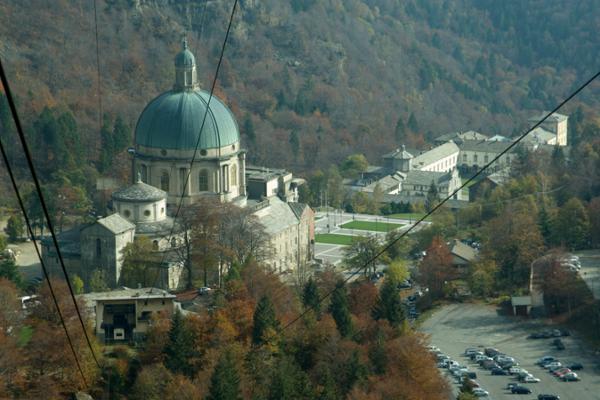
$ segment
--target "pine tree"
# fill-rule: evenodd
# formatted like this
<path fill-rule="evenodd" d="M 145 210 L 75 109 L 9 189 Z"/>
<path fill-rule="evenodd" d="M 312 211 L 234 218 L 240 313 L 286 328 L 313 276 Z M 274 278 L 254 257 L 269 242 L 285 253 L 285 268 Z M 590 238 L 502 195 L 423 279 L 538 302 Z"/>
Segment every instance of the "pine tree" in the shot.
<path fill-rule="evenodd" d="M 377 302 L 372 312 L 372 315 L 375 320 L 386 319 L 392 327 L 399 328 L 405 319 L 405 314 L 403 309 L 397 284 L 390 279 L 386 279 L 380 291 Z"/>
<path fill-rule="evenodd" d="M 100 134 L 101 138 L 101 150 L 99 168 L 98 168 L 100 172 L 104 172 L 108 171 L 111 167 L 113 162 L 114 152 L 114 147 L 115 147 L 113 134 L 110 128 L 110 118 L 105 114 L 103 119 L 103 123 Z"/>
<path fill-rule="evenodd" d="M 403 142 L 406 134 L 406 128 L 403 119 L 399 117 L 395 127 L 395 139 L 397 143 L 399 143 Z"/>
<path fill-rule="evenodd" d="M 211 377 L 211 381 L 209 393 L 206 400 L 238 400 L 242 398 L 240 392 L 240 381 L 239 374 L 232 356 L 230 352 L 226 351 L 220 358 Z"/>
<path fill-rule="evenodd" d="M 113 134 L 114 152 L 119 153 L 127 148 L 131 141 L 131 133 L 129 127 L 125 123 L 122 117 L 118 115 L 115 120 L 113 128 Z"/>
<path fill-rule="evenodd" d="M 273 377 L 271 381 L 268 400 L 284 400 L 307 399 L 314 398 L 314 394 L 309 380 L 306 375 L 291 358 L 284 357 L 277 362 L 274 368 Z"/>
<path fill-rule="evenodd" d="M 409 117 L 408 124 L 407 124 L 409 129 L 414 132 L 417 132 L 419 129 L 418 123 L 414 113 L 411 113 Z"/>
<path fill-rule="evenodd" d="M 256 135 L 254 125 L 251 117 L 248 113 L 245 115 L 244 124 L 244 131 L 250 143 L 255 143 L 256 139 Z"/>
<path fill-rule="evenodd" d="M 349 309 L 347 292 L 343 281 L 339 281 L 336 285 L 336 288 L 333 292 L 331 302 L 329 309 L 336 323 L 339 332 L 342 337 L 347 337 L 352 333 L 353 329 L 351 315 Z"/>
<path fill-rule="evenodd" d="M 165 366 L 174 373 L 181 373 L 190 377 L 194 374 L 194 370 L 189 360 L 194 357 L 191 357 L 194 351 L 193 346 L 194 342 L 193 337 L 190 331 L 187 327 L 179 309 L 173 315 L 171 323 L 171 327 L 168 335 L 169 339 L 164 351 L 166 356 L 165 361 Z"/>
<path fill-rule="evenodd" d="M 304 286 L 302 298 L 303 304 L 306 309 L 312 309 L 317 317 L 320 316 L 321 309 L 320 298 L 318 291 L 318 288 L 311 276 Z"/>
<path fill-rule="evenodd" d="M 360 381 L 366 377 L 368 372 L 366 368 L 360 361 L 358 351 L 354 350 L 346 362 L 342 366 L 341 382 L 341 386 L 342 392 L 346 395 L 350 392 L 355 384 Z"/>
<path fill-rule="evenodd" d="M 294 160 L 295 161 L 297 161 L 300 149 L 300 143 L 297 131 L 295 130 L 291 130 L 289 138 L 289 142 Z"/>
<path fill-rule="evenodd" d="M 0 261 L 0 278 L 5 278 L 11 281 L 18 287 L 22 287 L 22 279 L 21 274 L 18 267 L 12 259 L 8 259 Z"/>
<path fill-rule="evenodd" d="M 273 305 L 269 297 L 263 296 L 259 301 L 256 307 L 253 318 L 254 325 L 253 326 L 252 338 L 253 344 L 258 345 L 264 343 L 264 336 L 270 331 L 276 331 L 279 327 L 279 322 L 276 317 Z"/>
<path fill-rule="evenodd" d="M 385 339 L 382 333 L 378 332 L 376 339 L 371 345 L 369 349 L 368 355 L 370 360 L 373 367 L 374 374 L 382 375 L 386 373 L 387 365 L 389 360 L 385 346 Z"/>
<path fill-rule="evenodd" d="M 425 206 L 427 212 L 431 211 L 438 203 L 439 201 L 439 193 L 436 184 L 432 181 L 426 197 Z"/>

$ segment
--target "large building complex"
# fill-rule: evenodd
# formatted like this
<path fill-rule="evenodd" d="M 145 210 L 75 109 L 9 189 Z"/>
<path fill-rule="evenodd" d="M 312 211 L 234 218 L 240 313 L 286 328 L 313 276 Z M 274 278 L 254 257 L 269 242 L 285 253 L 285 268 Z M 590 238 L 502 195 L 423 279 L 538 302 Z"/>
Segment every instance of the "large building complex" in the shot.
<path fill-rule="evenodd" d="M 135 130 L 132 170 L 133 184 L 112 193 L 112 214 L 91 224 L 74 228 L 60 235 L 61 249 L 70 273 L 76 273 L 87 282 L 94 270 L 102 270 L 110 287 L 119 286 L 125 246 L 140 237 L 146 237 L 152 242 L 154 251 L 162 255 L 160 287 L 174 289 L 183 285 L 181 261 L 172 255 L 181 243 L 181 230 L 171 216 L 178 207 L 180 199 L 184 205 L 189 205 L 201 198 L 209 198 L 247 208 L 263 224 L 271 242 L 272 254 L 264 263 L 279 272 L 293 270 L 312 260 L 314 237 L 314 214 L 308 205 L 298 203 L 298 186 L 305 182 L 285 170 L 246 166 L 246 152 L 241 148 L 239 128 L 234 116 L 222 101 L 201 89 L 198 83 L 195 58 L 184 39 L 183 49 L 175 58 L 175 82 L 172 89 L 151 100 L 141 114 Z M 60 268 L 56 252 L 50 240 L 44 240 L 43 257 L 53 272 Z"/>

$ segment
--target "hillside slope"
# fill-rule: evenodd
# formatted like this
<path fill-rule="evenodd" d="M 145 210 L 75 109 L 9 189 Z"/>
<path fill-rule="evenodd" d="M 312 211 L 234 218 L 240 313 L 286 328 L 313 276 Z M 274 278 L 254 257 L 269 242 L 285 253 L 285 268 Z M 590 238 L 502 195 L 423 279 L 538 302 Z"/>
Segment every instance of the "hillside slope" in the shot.
<path fill-rule="evenodd" d="M 525 3 L 486 0 L 432 1 L 358 0 L 241 0 L 218 86 L 219 96 L 224 97 L 238 118 L 243 134 L 253 124 L 256 138 L 243 137 L 250 150 L 251 161 L 306 170 L 336 162 L 352 152 L 364 152 L 373 162 L 377 156 L 404 141 L 419 146 L 427 138 L 455 130 L 475 129 L 487 133 L 509 135 L 522 128 L 530 113 L 551 107 L 597 68 L 600 44 L 595 37 L 599 23 L 594 1 L 536 0 Z M 199 64 L 199 75 L 205 89 L 211 84 L 232 1 L 111 0 L 98 2 L 100 71 L 103 111 L 113 116 L 120 113 L 132 128 L 147 101 L 171 87 L 173 79 L 172 60 L 185 30 Z M 74 113 L 91 160 L 97 160 L 99 147 L 93 2 L 57 0 L 50 9 L 43 0 L 5 1 L 0 6 L 0 51 L 19 95 L 22 112 L 29 122 L 46 106 L 68 108 Z M 580 98 L 590 106 L 597 105 L 598 84 Z"/>

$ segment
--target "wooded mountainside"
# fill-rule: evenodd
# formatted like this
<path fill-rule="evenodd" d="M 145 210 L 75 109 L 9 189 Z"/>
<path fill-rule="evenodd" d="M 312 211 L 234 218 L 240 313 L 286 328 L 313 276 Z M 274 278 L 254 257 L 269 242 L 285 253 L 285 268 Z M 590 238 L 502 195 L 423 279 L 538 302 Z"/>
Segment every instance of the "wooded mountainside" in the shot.
<path fill-rule="evenodd" d="M 485 133 L 509 135 L 527 125 L 527 116 L 555 105 L 575 87 L 594 73 L 600 44 L 595 38 L 598 24 L 595 1 L 537 0 L 524 3 L 486 0 L 431 1 L 359 0 L 246 0 L 240 2 L 218 85 L 218 95 L 225 99 L 237 117 L 252 162 L 304 171 L 340 162 L 350 153 L 363 152 L 371 161 L 401 142 L 423 147 L 423 139 L 452 131 L 472 129 Z M 132 131 L 142 109 L 150 99 L 173 86 L 173 59 L 184 31 L 196 56 L 202 87 L 209 91 L 233 1 L 206 1 L 113 0 L 97 2 L 102 105 L 112 121 L 120 114 Z M 71 111 L 77 123 L 85 155 L 91 162 L 100 163 L 101 136 L 98 125 L 97 73 L 93 2 L 55 1 L 51 6 L 40 0 L 4 2 L 0 7 L 0 52 L 18 96 L 20 112 L 29 130 L 45 106 Z M 597 104 L 597 83 L 579 97 L 589 108 Z M 573 111 L 578 102 L 572 103 L 564 112 Z M 125 162 L 115 164 L 119 169 L 128 166 Z"/>

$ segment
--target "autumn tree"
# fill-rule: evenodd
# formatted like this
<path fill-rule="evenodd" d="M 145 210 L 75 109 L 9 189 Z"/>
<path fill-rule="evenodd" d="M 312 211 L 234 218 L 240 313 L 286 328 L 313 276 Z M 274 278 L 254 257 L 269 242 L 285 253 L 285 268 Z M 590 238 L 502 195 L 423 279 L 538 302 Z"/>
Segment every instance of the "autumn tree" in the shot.
<path fill-rule="evenodd" d="M 444 286 L 446 282 L 455 278 L 456 273 L 452 264 L 452 256 L 448 247 L 441 237 L 436 236 L 429 247 L 427 248 L 426 255 L 421 262 L 419 266 L 419 280 L 421 284 L 429 288 L 429 293 L 435 298 L 443 297 L 444 293 Z"/>
<path fill-rule="evenodd" d="M 566 202 L 563 206 L 559 208 L 557 215 L 553 222 L 553 236 L 555 244 L 563 245 L 570 250 L 576 250 L 584 248 L 588 245 L 589 232 L 590 224 L 586 209 L 581 201 L 574 197 Z"/>
<path fill-rule="evenodd" d="M 349 270 L 361 272 L 367 277 L 376 271 L 377 263 L 387 261 L 385 253 L 376 259 L 375 256 L 380 252 L 381 246 L 376 236 L 359 236 L 353 240 L 352 244 L 344 249 L 344 263 Z"/>
<path fill-rule="evenodd" d="M 362 154 L 352 154 L 347 157 L 342 164 L 340 168 L 340 172 L 343 177 L 357 179 L 362 172 L 366 171 L 369 165 L 366 157 Z"/>
<path fill-rule="evenodd" d="M 123 264 L 121 272 L 120 281 L 122 285 L 130 287 L 136 287 L 139 285 L 146 287 L 156 285 L 159 278 L 160 270 L 158 265 L 159 258 L 151 241 L 145 237 L 140 237 L 133 242 L 126 245 L 122 250 L 123 260 Z"/>

